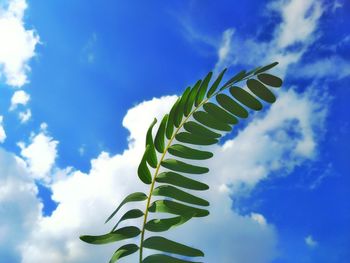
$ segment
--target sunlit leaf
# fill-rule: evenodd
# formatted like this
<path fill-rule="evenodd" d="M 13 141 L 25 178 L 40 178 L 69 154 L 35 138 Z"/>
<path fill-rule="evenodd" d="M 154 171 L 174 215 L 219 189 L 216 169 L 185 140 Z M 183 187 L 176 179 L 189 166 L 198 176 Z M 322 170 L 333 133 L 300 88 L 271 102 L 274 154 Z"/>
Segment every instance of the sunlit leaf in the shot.
<path fill-rule="evenodd" d="M 111 259 L 109 262 L 110 263 L 114 263 L 118 261 L 119 259 L 132 254 L 138 251 L 139 249 L 139 247 L 135 244 L 127 244 L 120 247 L 120 248 L 116 250 Z"/>
<path fill-rule="evenodd" d="M 161 232 L 166 231 L 172 228 L 176 227 L 185 223 L 193 217 L 193 216 L 191 213 L 190 215 L 184 216 L 178 216 L 170 218 L 160 219 L 153 219 L 147 222 L 145 226 L 145 229 L 152 232 Z"/>
<path fill-rule="evenodd" d="M 208 102 L 203 105 L 204 110 L 214 117 L 221 121 L 231 125 L 235 124 L 239 123 L 238 122 L 237 118 L 226 111 L 220 107 L 213 103 Z"/>
<path fill-rule="evenodd" d="M 232 99 L 228 96 L 224 94 L 218 94 L 216 97 L 217 102 L 226 110 L 237 116 L 241 118 L 247 118 L 248 116 L 248 111 L 238 103 Z"/>
<path fill-rule="evenodd" d="M 197 93 L 197 95 L 195 101 L 195 106 L 198 106 L 203 100 L 205 96 L 208 86 L 209 83 L 212 75 L 212 72 L 209 72 L 202 82 Z"/>
<path fill-rule="evenodd" d="M 196 174 L 203 174 L 208 172 L 209 170 L 208 168 L 194 165 L 188 164 L 184 162 L 174 159 L 166 159 L 161 162 L 161 164 L 162 166 L 169 169 L 174 171 L 187 173 Z"/>
<path fill-rule="evenodd" d="M 210 145 L 215 144 L 219 141 L 217 139 L 200 136 L 190 133 L 184 132 L 180 132 L 174 137 L 180 142 L 182 142 L 197 145 Z"/>
<path fill-rule="evenodd" d="M 107 219 L 105 222 L 106 223 L 112 218 L 113 218 L 115 214 L 119 211 L 121 207 L 127 203 L 131 202 L 135 202 L 142 201 L 146 200 L 148 197 L 147 195 L 141 192 L 136 192 L 131 194 L 130 194 L 126 197 L 123 200 L 120 204 Z"/>
<path fill-rule="evenodd" d="M 158 236 L 154 236 L 149 238 L 144 241 L 144 247 L 147 248 L 161 251 L 173 254 L 178 254 L 191 257 L 200 257 L 205 256 L 203 252 L 197 249 L 178 243 L 162 237 Z"/>
<path fill-rule="evenodd" d="M 204 217 L 208 215 L 209 215 L 209 211 L 207 210 L 185 205 L 184 204 L 169 200 L 158 200 L 153 202 L 151 206 L 149 207 L 148 211 L 153 212 L 169 213 L 172 214 L 185 216 L 189 214 L 193 213 L 194 217 Z"/>
<path fill-rule="evenodd" d="M 149 146 L 149 148 L 147 156 L 147 161 L 150 166 L 154 168 L 157 166 L 157 157 L 154 145 L 152 134 L 152 130 L 157 121 L 157 120 L 155 117 L 149 128 L 146 135 L 146 146 Z"/>
<path fill-rule="evenodd" d="M 211 158 L 213 155 L 213 153 L 196 149 L 190 148 L 190 147 L 179 144 L 174 144 L 168 148 L 168 152 L 173 155 L 179 157 L 188 159 L 203 160 Z"/>
<path fill-rule="evenodd" d="M 262 74 L 260 74 L 257 76 L 259 80 L 263 82 L 265 84 L 274 87 L 281 87 L 283 82 L 282 79 L 279 78 L 270 74 L 264 73 Z"/>
<path fill-rule="evenodd" d="M 279 64 L 278 62 L 274 62 L 270 64 L 263 67 L 262 67 L 255 72 L 255 74 L 258 74 L 266 71 L 274 67 Z"/>
<path fill-rule="evenodd" d="M 260 82 L 254 79 L 249 79 L 247 82 L 247 86 L 256 96 L 265 101 L 269 103 L 274 103 L 276 100 L 276 98 L 272 92 L 264 85 Z"/>
<path fill-rule="evenodd" d="M 184 129 L 189 132 L 196 135 L 204 137 L 219 138 L 221 137 L 221 134 L 217 133 L 198 123 L 193 121 L 189 121 L 184 124 Z"/>
<path fill-rule="evenodd" d="M 231 126 L 226 123 L 222 122 L 222 121 L 217 119 L 211 115 L 206 112 L 202 111 L 198 111 L 194 113 L 193 114 L 194 119 L 201 123 L 202 124 L 211 128 L 222 131 L 231 131 Z"/>
<path fill-rule="evenodd" d="M 191 111 L 195 101 L 197 93 L 202 81 L 200 80 L 198 80 L 194 86 L 191 90 L 191 91 L 185 104 L 184 111 L 185 116 L 188 116 Z"/>
<path fill-rule="evenodd" d="M 81 240 L 87 243 L 94 244 L 105 244 L 131 238 L 138 236 L 141 232 L 139 228 L 132 226 L 128 227 L 124 227 L 117 230 L 113 232 L 108 233 L 108 234 L 96 236 L 86 235 L 80 237 Z"/>
<path fill-rule="evenodd" d="M 184 188 L 190 189 L 193 190 L 205 190 L 209 189 L 209 186 L 205 184 L 192 179 L 186 177 L 174 172 L 162 172 L 156 177 L 156 181 L 160 183 L 165 183 L 170 184 Z"/>
<path fill-rule="evenodd" d="M 261 110 L 263 106 L 262 105 L 260 101 L 256 99 L 256 98 L 246 91 L 238 87 L 231 87 L 230 89 L 230 93 L 231 93 L 233 97 L 243 104 L 250 108 L 254 110 Z"/>
<path fill-rule="evenodd" d="M 167 114 L 166 113 L 162 120 L 155 137 L 154 143 L 155 147 L 156 148 L 158 152 L 163 153 L 165 148 L 165 131 L 168 118 L 169 115 Z"/>
<path fill-rule="evenodd" d="M 144 263 L 203 263 L 201 262 L 197 262 L 180 259 L 172 257 L 168 255 L 162 254 L 155 254 L 147 257 L 141 262 Z"/>
<path fill-rule="evenodd" d="M 113 228 L 111 232 L 115 231 L 115 228 L 116 230 L 120 222 L 124 221 L 125 220 L 138 218 L 143 216 L 144 214 L 141 210 L 137 209 L 134 209 L 127 211 L 120 219 L 118 222 Z"/>
<path fill-rule="evenodd" d="M 216 91 L 227 69 L 225 68 L 219 75 L 215 81 L 212 85 L 207 94 L 207 98 L 210 98 L 212 94 Z"/>
<path fill-rule="evenodd" d="M 185 202 L 191 204 L 203 206 L 209 206 L 209 202 L 201 198 L 195 196 L 177 188 L 169 185 L 162 185 L 155 188 L 152 194 L 155 196 L 163 196 L 175 199 L 179 201 Z"/>
<path fill-rule="evenodd" d="M 146 184 L 151 184 L 152 180 L 152 177 L 149 169 L 147 165 L 147 161 L 150 150 L 151 149 L 149 145 L 147 145 L 145 152 L 139 165 L 138 170 L 138 176 L 142 182 L 143 182 Z"/>

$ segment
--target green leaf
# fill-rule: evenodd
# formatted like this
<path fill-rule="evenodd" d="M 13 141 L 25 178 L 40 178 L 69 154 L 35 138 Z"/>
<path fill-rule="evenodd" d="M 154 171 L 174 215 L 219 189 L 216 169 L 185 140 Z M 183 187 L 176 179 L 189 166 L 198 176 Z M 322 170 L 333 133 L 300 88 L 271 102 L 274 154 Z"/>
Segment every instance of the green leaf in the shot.
<path fill-rule="evenodd" d="M 262 67 L 255 72 L 255 74 L 260 74 L 258 73 L 264 72 L 274 67 L 279 64 L 278 62 L 274 62 L 270 64 L 263 67 Z"/>
<path fill-rule="evenodd" d="M 238 87 L 235 86 L 230 88 L 230 92 L 234 98 L 235 98 L 240 102 L 250 108 L 257 111 L 262 109 L 263 107 L 260 101 L 256 99 L 256 98 L 246 91 Z"/>
<path fill-rule="evenodd" d="M 186 256 L 191 257 L 197 257 L 204 256 L 203 252 L 199 250 L 170 240 L 159 236 L 154 236 L 149 238 L 144 241 L 144 247 L 147 248 L 161 251 L 173 254 L 177 254 Z"/>
<path fill-rule="evenodd" d="M 131 226 L 122 228 L 104 235 L 96 236 L 85 235 L 80 237 L 81 240 L 87 243 L 94 244 L 105 244 L 122 240 L 132 238 L 138 236 L 141 232 L 139 228 Z"/>
<path fill-rule="evenodd" d="M 232 99 L 228 96 L 224 94 L 218 94 L 216 97 L 217 102 L 225 109 L 235 115 L 241 118 L 247 118 L 248 116 L 248 111 L 238 103 Z"/>
<path fill-rule="evenodd" d="M 132 254 L 138 251 L 139 249 L 139 247 L 135 244 L 127 244 L 120 247 L 120 248 L 116 250 L 111 259 L 109 262 L 110 263 L 114 263 L 118 261 L 118 259 L 119 259 Z"/>
<path fill-rule="evenodd" d="M 221 136 L 221 134 L 215 132 L 196 122 L 192 121 L 188 121 L 183 126 L 185 130 L 189 132 L 200 136 L 207 137 L 216 138 L 220 138 Z"/>
<path fill-rule="evenodd" d="M 151 146 L 147 145 L 145 152 L 141 161 L 138 168 L 138 175 L 141 181 L 145 183 L 146 184 L 151 184 L 152 180 L 152 177 L 149 169 L 147 165 L 147 161 L 145 161 L 149 158 L 148 156 L 150 151 L 150 147 Z"/>
<path fill-rule="evenodd" d="M 152 204 L 148 209 L 149 212 L 155 212 L 168 213 L 172 214 L 185 216 L 193 213 L 193 217 L 204 217 L 208 215 L 209 215 L 209 211 L 204 209 L 202 209 L 195 207 L 189 206 L 184 204 L 169 200 L 157 200 L 152 203 Z"/>
<path fill-rule="evenodd" d="M 194 86 L 191 90 L 191 91 L 185 104 L 184 111 L 185 116 L 187 117 L 191 111 L 194 104 L 196 98 L 197 92 L 200 86 L 202 81 L 200 80 L 198 80 Z"/>
<path fill-rule="evenodd" d="M 172 107 L 169 114 L 167 123 L 166 128 L 166 136 L 169 140 L 171 138 L 173 133 L 174 127 L 174 120 L 177 108 L 181 99 L 181 97 L 179 97 Z"/>
<path fill-rule="evenodd" d="M 157 133 L 155 137 L 154 143 L 155 147 L 156 148 L 158 152 L 163 153 L 165 148 L 165 131 L 168 118 L 169 115 L 167 113 L 163 118 L 158 129 Z"/>
<path fill-rule="evenodd" d="M 239 123 L 238 122 L 237 118 L 221 108 L 215 104 L 208 102 L 203 105 L 204 110 L 214 117 L 221 121 L 231 125 L 235 124 Z"/>
<path fill-rule="evenodd" d="M 228 132 L 232 130 L 231 126 L 215 118 L 211 115 L 206 112 L 202 111 L 196 111 L 198 112 L 194 112 L 193 115 L 194 119 L 201 123 L 202 124 L 211 128 L 222 131 L 226 131 Z"/>
<path fill-rule="evenodd" d="M 130 202 L 134 202 L 143 201 L 147 199 L 148 197 L 147 195 L 141 192 L 137 192 L 130 194 L 126 197 L 124 199 L 120 204 L 107 219 L 105 222 L 106 224 L 111 218 L 115 217 L 114 216 L 120 209 L 123 205 Z"/>
<path fill-rule="evenodd" d="M 175 258 L 164 254 L 154 254 L 145 258 L 142 262 L 143 263 L 202 263 L 200 262 L 196 262 L 180 259 Z"/>
<path fill-rule="evenodd" d="M 212 94 L 216 91 L 227 69 L 225 68 L 219 75 L 209 90 L 207 94 L 207 98 L 210 98 Z"/>
<path fill-rule="evenodd" d="M 242 70 L 228 81 L 226 82 L 222 88 L 220 88 L 220 91 L 224 90 L 226 88 L 230 85 L 234 83 L 238 82 L 243 79 L 246 75 L 246 71 L 244 70 Z"/>
<path fill-rule="evenodd" d="M 175 199 L 179 201 L 201 206 L 209 206 L 209 202 L 203 199 L 183 191 L 175 187 L 168 185 L 161 185 L 154 189 L 152 195 L 157 196 L 163 196 Z"/>
<path fill-rule="evenodd" d="M 191 148 L 183 145 L 178 144 L 174 144 L 168 148 L 168 152 L 173 155 L 179 157 L 189 159 L 199 160 L 203 160 L 211 158 L 213 155 L 212 153 L 207 151 L 203 151 Z"/>
<path fill-rule="evenodd" d="M 155 117 L 149 128 L 146 135 L 146 147 L 149 146 L 147 161 L 151 167 L 156 168 L 157 166 L 157 157 L 154 145 L 152 134 L 152 130 L 157 121 L 157 120 Z"/>
<path fill-rule="evenodd" d="M 208 172 L 209 170 L 208 168 L 204 167 L 197 166 L 185 163 L 184 162 L 173 159 L 166 159 L 161 162 L 161 164 L 162 166 L 169 169 L 174 171 L 187 173 L 196 174 L 203 174 Z"/>
<path fill-rule="evenodd" d="M 159 183 L 165 183 L 170 184 L 184 188 L 190 189 L 193 190 L 205 190 L 209 189 L 209 186 L 205 184 L 192 179 L 188 178 L 177 173 L 171 172 L 162 172 L 156 177 L 156 181 Z"/>
<path fill-rule="evenodd" d="M 215 144 L 219 141 L 217 139 L 200 136 L 190 133 L 184 132 L 180 132 L 174 137 L 180 142 L 182 142 L 197 145 L 210 145 Z"/>
<path fill-rule="evenodd" d="M 189 86 L 185 91 L 181 97 L 179 104 L 177 108 L 176 113 L 174 117 L 174 123 L 176 127 L 179 127 L 180 124 L 184 114 L 184 110 L 185 104 L 188 98 L 189 94 L 191 90 L 191 89 Z"/>
<path fill-rule="evenodd" d="M 172 228 L 176 227 L 185 223 L 193 217 L 193 214 L 189 214 L 191 215 L 183 216 L 178 216 L 170 218 L 162 219 L 154 219 L 147 222 L 145 226 L 145 229 L 152 232 L 161 232 L 166 231 Z"/>
<path fill-rule="evenodd" d="M 282 79 L 279 78 L 273 75 L 264 73 L 262 74 L 260 74 L 257 76 L 259 80 L 263 82 L 263 83 L 273 87 L 281 87 L 283 83 Z"/>
<path fill-rule="evenodd" d="M 141 210 L 137 209 L 134 209 L 127 211 L 120 219 L 118 222 L 113 228 L 111 232 L 112 232 L 118 227 L 119 223 L 125 220 L 130 219 L 138 218 L 143 216 L 144 214 Z"/>
<path fill-rule="evenodd" d="M 203 100 L 205 96 L 208 86 L 209 83 L 212 75 L 212 72 L 209 72 L 202 82 L 198 91 L 197 94 L 195 101 L 195 106 L 197 107 Z"/>
<path fill-rule="evenodd" d="M 274 103 L 276 101 L 276 97 L 275 96 L 267 87 L 257 80 L 253 79 L 249 79 L 247 82 L 247 86 L 256 96 L 265 101 L 270 103 Z"/>

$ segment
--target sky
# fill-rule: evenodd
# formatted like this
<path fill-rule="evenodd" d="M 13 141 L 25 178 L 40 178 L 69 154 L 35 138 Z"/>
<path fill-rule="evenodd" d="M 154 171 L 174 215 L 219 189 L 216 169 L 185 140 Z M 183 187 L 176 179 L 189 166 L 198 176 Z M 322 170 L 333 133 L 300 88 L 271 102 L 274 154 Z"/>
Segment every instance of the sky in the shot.
<path fill-rule="evenodd" d="M 285 80 L 283 86 L 277 93 L 278 99 L 271 107 L 251 117 L 211 149 L 215 155 L 207 164 L 211 171 L 202 179 L 211 186 L 205 196 L 211 203 L 209 217 L 188 223 L 165 234 L 172 238 L 202 249 L 206 253 L 203 262 L 240 263 L 347 263 L 350 255 L 350 183 L 348 163 L 350 152 L 350 120 L 347 107 L 350 95 L 350 2 L 345 0 L 246 0 L 239 3 L 227 0 L 133 1 L 66 1 L 0 0 L 0 263 L 83 263 L 108 262 L 117 244 L 96 247 L 81 242 L 78 237 L 84 233 L 101 234 L 110 230 L 111 226 L 102 223 L 127 193 L 147 190 L 137 178 L 137 167 L 144 150 L 145 132 L 155 116 L 159 121 L 183 90 L 211 71 L 216 74 L 226 67 L 230 76 L 243 69 L 249 69 L 276 61 L 281 64 L 271 71 Z M 133 262 L 133 258 L 126 258 L 123 262 Z"/>

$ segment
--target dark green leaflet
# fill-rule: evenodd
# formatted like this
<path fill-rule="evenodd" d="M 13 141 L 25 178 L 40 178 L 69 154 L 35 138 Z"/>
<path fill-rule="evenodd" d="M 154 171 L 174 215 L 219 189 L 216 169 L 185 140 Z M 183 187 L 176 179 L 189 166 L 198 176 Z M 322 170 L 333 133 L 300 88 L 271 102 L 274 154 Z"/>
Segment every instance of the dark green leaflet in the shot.
<path fill-rule="evenodd" d="M 256 99 L 256 98 L 246 91 L 238 87 L 231 87 L 230 90 L 230 92 L 234 98 L 235 98 L 240 102 L 246 106 L 252 109 L 257 111 L 262 109 L 263 106 L 262 106 L 261 102 Z"/>
<path fill-rule="evenodd" d="M 203 105 L 204 110 L 214 117 L 215 118 L 219 119 L 221 121 L 231 125 L 235 124 L 239 123 L 238 122 L 237 118 L 226 111 L 220 107 L 215 104 L 208 102 Z"/>
<path fill-rule="evenodd" d="M 254 79 L 249 79 L 247 82 L 247 86 L 256 96 L 265 101 L 269 103 L 274 103 L 276 100 L 276 98 L 272 92 L 265 86 L 260 82 Z"/>
<path fill-rule="evenodd" d="M 209 189 L 209 186 L 205 184 L 189 178 L 174 172 L 162 172 L 157 176 L 156 181 L 160 183 L 165 183 L 170 184 L 184 188 L 190 189 L 193 190 L 205 190 Z"/>
<path fill-rule="evenodd" d="M 198 149 L 190 148 L 190 147 L 179 144 L 174 144 L 168 148 L 168 152 L 173 155 L 179 157 L 189 159 L 199 160 L 203 160 L 211 158 L 213 155 L 211 152 L 199 150 Z"/>
<path fill-rule="evenodd" d="M 146 200 L 148 197 L 147 195 L 141 192 L 136 192 L 131 194 L 130 194 L 126 197 L 124 199 L 120 204 L 107 219 L 105 222 L 106 224 L 111 218 L 115 217 L 114 216 L 124 204 L 131 202 L 135 202 L 142 201 Z"/>
<path fill-rule="evenodd" d="M 207 210 L 185 205 L 184 204 L 169 200 L 158 200 L 154 202 L 153 202 L 151 206 L 149 207 L 148 211 L 153 212 L 157 212 L 168 213 L 172 214 L 185 216 L 193 213 L 193 217 L 204 217 L 208 215 L 209 215 L 209 211 Z"/>
<path fill-rule="evenodd" d="M 132 254 L 138 251 L 139 249 L 139 247 L 135 244 L 127 244 L 123 246 L 122 246 L 116 251 L 115 252 L 112 257 L 109 263 L 114 263 L 119 259 Z"/>
<path fill-rule="evenodd" d="M 132 227 L 127 227 L 121 228 L 113 232 L 108 233 L 108 234 L 97 236 L 85 235 L 80 237 L 81 240 L 88 243 L 93 244 L 105 244 L 118 241 L 135 237 L 139 235 L 140 233 L 140 229 L 136 227 L 130 226 Z"/>
<path fill-rule="evenodd" d="M 118 222 L 113 228 L 111 232 L 116 231 L 114 230 L 118 227 L 119 223 L 125 220 L 130 219 L 138 218 L 144 215 L 144 214 L 141 210 L 137 209 L 133 209 L 128 211 L 127 211 L 121 218 Z"/>
<path fill-rule="evenodd" d="M 174 120 L 178 104 L 179 104 L 181 98 L 180 96 L 174 104 L 170 111 L 167 122 L 166 129 L 166 136 L 169 140 L 171 138 L 174 130 Z"/>
<path fill-rule="evenodd" d="M 189 86 L 185 91 L 183 95 L 182 95 L 178 106 L 176 112 L 174 119 L 174 123 L 176 127 L 180 127 L 179 126 L 184 115 L 185 105 L 191 90 L 191 89 Z"/>
<path fill-rule="evenodd" d="M 192 121 L 188 121 L 183 126 L 185 130 L 193 134 L 194 134 L 205 137 L 216 138 L 220 138 L 221 136 L 221 134 L 215 132 L 196 122 Z"/>
<path fill-rule="evenodd" d="M 185 202 L 191 204 L 202 206 L 209 206 L 209 202 L 203 199 L 183 191 L 175 187 L 168 185 L 161 185 L 154 189 L 153 194 L 155 196 L 163 196 L 175 199 L 179 201 Z"/>
<path fill-rule="evenodd" d="M 209 72 L 202 82 L 199 88 L 195 101 L 195 106 L 197 107 L 203 100 L 205 96 L 208 86 L 210 80 L 212 75 L 212 72 Z"/>
<path fill-rule="evenodd" d="M 255 74 L 258 74 L 266 71 L 276 66 L 277 64 L 278 66 L 278 62 L 274 62 L 270 64 L 263 67 L 262 67 L 255 72 Z"/>
<path fill-rule="evenodd" d="M 154 219 L 147 222 L 145 226 L 146 230 L 154 232 L 161 232 L 166 231 L 174 227 L 176 227 L 185 223 L 193 217 L 193 216 L 191 213 L 190 215 L 184 216 L 178 216 L 170 218 L 160 219 Z"/>
<path fill-rule="evenodd" d="M 158 152 L 163 153 L 165 148 L 165 131 L 168 118 L 169 115 L 167 114 L 165 114 L 158 129 L 157 133 L 155 137 L 154 143 L 155 147 L 156 148 Z"/>
<path fill-rule="evenodd" d="M 149 148 L 147 157 L 147 161 L 150 166 L 154 168 L 157 166 L 157 157 L 154 145 L 152 134 L 152 130 L 157 121 L 158 120 L 154 119 L 149 128 L 146 135 L 146 147 L 149 146 Z"/>
<path fill-rule="evenodd" d="M 273 87 L 281 87 L 283 82 L 282 81 L 281 79 L 277 77 L 270 74 L 262 73 L 264 74 L 260 74 L 257 76 L 259 80 L 263 82 L 263 83 Z"/>
<path fill-rule="evenodd" d="M 197 92 L 201 84 L 201 80 L 198 80 L 194 86 L 191 90 L 191 91 L 186 102 L 184 109 L 184 113 L 186 117 L 188 116 L 191 111 L 195 101 L 197 94 Z"/>
<path fill-rule="evenodd" d="M 166 159 L 161 162 L 161 164 L 162 166 L 169 169 L 174 171 L 187 173 L 196 174 L 203 174 L 209 172 L 209 168 L 194 165 L 188 164 L 184 162 L 174 159 Z"/>
<path fill-rule="evenodd" d="M 231 126 L 215 118 L 211 115 L 206 112 L 202 111 L 198 111 L 193 114 L 194 119 L 196 120 L 202 124 L 211 128 L 222 131 L 231 131 Z"/>
<path fill-rule="evenodd" d="M 232 99 L 228 96 L 224 94 L 218 94 L 216 97 L 217 102 L 226 110 L 229 112 L 230 112 L 238 117 L 243 118 L 247 118 L 248 116 L 248 111 L 238 103 Z"/>
<path fill-rule="evenodd" d="M 150 171 L 147 165 L 147 161 L 150 150 L 151 149 L 149 145 L 147 145 L 145 152 L 141 161 L 138 168 L 138 175 L 141 181 L 146 184 L 151 184 L 152 180 L 151 172 Z"/>
<path fill-rule="evenodd" d="M 144 242 L 144 247 L 161 251 L 173 254 L 178 254 L 191 257 L 195 257 L 204 256 L 203 252 L 197 249 L 187 246 L 181 244 L 162 237 L 156 236 L 148 238 Z"/>
<path fill-rule="evenodd" d="M 216 91 L 227 69 L 225 68 L 219 75 L 209 90 L 207 94 L 207 98 L 210 98 L 212 94 Z"/>
<path fill-rule="evenodd" d="M 243 70 L 237 74 L 224 84 L 223 87 L 219 90 L 223 90 L 232 84 L 233 84 L 243 79 L 246 75 L 246 72 L 247 71 Z"/>
<path fill-rule="evenodd" d="M 210 145 L 215 144 L 219 141 L 217 139 L 209 138 L 203 136 L 199 136 L 191 133 L 184 132 L 180 132 L 174 137 L 180 142 L 182 142 L 197 145 Z"/>

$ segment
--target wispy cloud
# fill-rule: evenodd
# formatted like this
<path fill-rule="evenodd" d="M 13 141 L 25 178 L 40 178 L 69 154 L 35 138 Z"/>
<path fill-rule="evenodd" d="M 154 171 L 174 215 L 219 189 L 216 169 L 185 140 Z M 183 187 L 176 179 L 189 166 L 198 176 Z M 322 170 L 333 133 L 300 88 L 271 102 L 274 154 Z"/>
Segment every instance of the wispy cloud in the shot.
<path fill-rule="evenodd" d="M 318 246 L 318 242 L 312 237 L 314 236 L 308 235 L 304 240 L 306 245 L 311 248 L 316 248 L 314 247 Z"/>
<path fill-rule="evenodd" d="M 3 116 L 0 115 L 0 143 L 3 143 L 4 142 L 6 138 L 6 134 L 3 126 Z"/>

